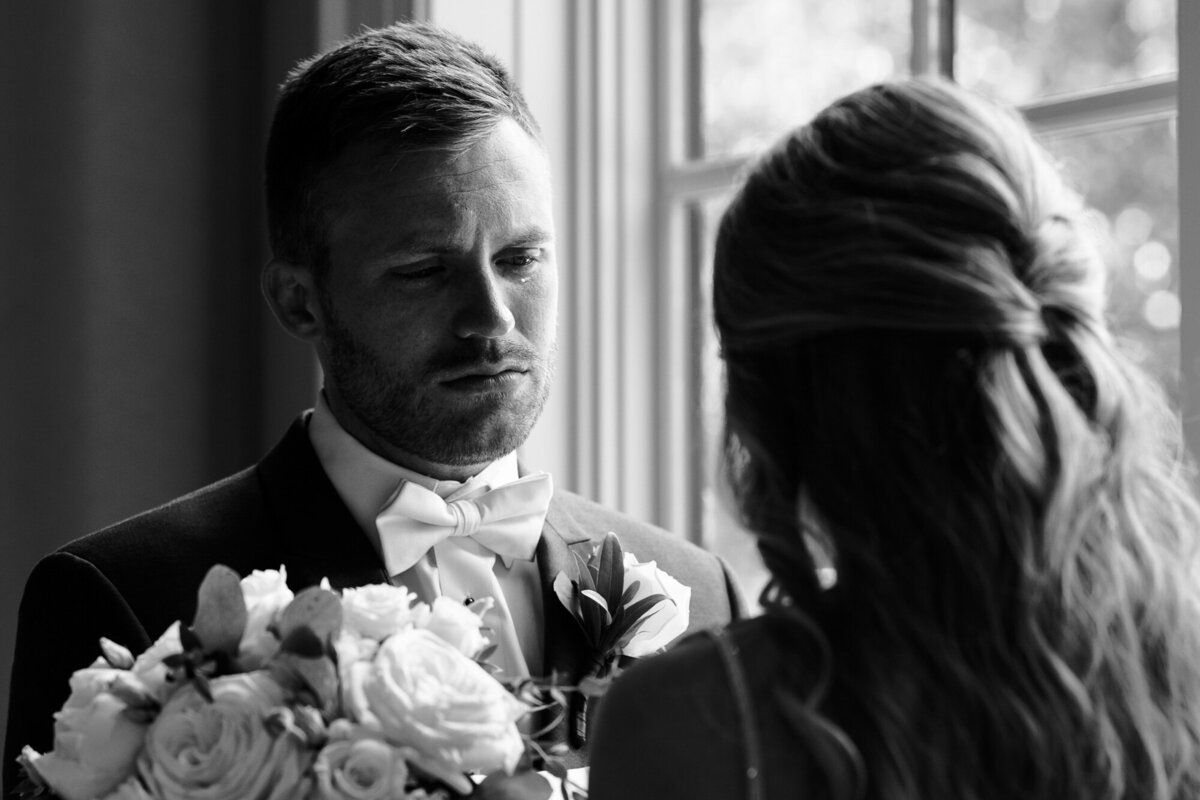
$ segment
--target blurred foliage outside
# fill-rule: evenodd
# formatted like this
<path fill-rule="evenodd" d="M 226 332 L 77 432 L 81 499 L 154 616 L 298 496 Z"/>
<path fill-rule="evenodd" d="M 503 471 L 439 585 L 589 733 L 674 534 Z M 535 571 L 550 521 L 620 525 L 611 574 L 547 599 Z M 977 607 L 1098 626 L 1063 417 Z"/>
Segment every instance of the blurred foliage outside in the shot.
<path fill-rule="evenodd" d="M 1174 0 L 1004 0 L 958 0 L 957 49 L 954 60 L 955 78 L 963 85 L 1012 104 L 1020 104 L 1060 94 L 1108 88 L 1139 80 L 1169 75 L 1177 70 Z"/>
<path fill-rule="evenodd" d="M 704 158 L 746 155 L 763 150 L 840 95 L 886 77 L 908 72 L 911 34 L 910 4 L 888 0 L 701 0 L 701 128 Z M 1093 231 L 1109 272 L 1109 322 L 1134 358 L 1159 378 L 1178 408 L 1180 387 L 1177 146 L 1174 119 L 1043 137 L 1044 144 L 1090 207 Z M 955 76 L 962 84 L 987 96 L 1014 104 L 1028 103 L 1067 93 L 1100 90 L 1176 72 L 1175 0 L 959 0 Z M 709 321 L 708 286 L 711 249 L 702 264 L 702 409 L 706 452 L 703 494 L 703 544 L 727 558 L 753 603 L 767 577 L 752 539 L 730 515 L 717 476 L 722 384 L 721 367 Z M 698 203 L 696 209 L 709 247 L 727 197 L 719 196 Z"/>

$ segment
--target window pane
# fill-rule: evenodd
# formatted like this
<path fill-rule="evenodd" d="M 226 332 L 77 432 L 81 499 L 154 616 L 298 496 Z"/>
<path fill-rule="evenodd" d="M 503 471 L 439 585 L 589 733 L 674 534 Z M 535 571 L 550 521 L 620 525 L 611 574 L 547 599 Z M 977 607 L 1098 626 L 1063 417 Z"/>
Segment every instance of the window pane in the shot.
<path fill-rule="evenodd" d="M 1110 321 L 1114 330 L 1127 342 L 1132 355 L 1162 381 L 1177 409 L 1180 405 L 1180 314 L 1178 252 L 1178 197 L 1176 127 L 1172 119 L 1157 122 L 1043 140 L 1093 209 L 1103 255 L 1109 269 Z"/>
<path fill-rule="evenodd" d="M 702 0 L 700 27 L 702 99 L 701 126 L 702 156 L 718 156 L 754 152 L 772 143 L 786 131 L 808 120 L 820 108 L 843 94 L 896 73 L 907 73 L 910 44 L 910 4 L 893 0 L 862 0 L 834 2 L 827 0 Z"/>
<path fill-rule="evenodd" d="M 720 217 L 730 198 L 723 195 L 698 203 L 697 208 L 703 246 L 699 268 L 700 300 L 701 409 L 703 436 L 703 473 L 700 481 L 702 546 L 726 559 L 744 591 L 752 614 L 758 611 L 758 597 L 767 581 L 768 573 L 758 554 L 755 537 L 739 525 L 732 512 L 728 492 L 721 486 L 719 477 L 720 445 L 723 417 L 724 375 L 711 315 L 711 283 L 714 240 Z"/>
<path fill-rule="evenodd" d="M 959 83 L 1018 105 L 1057 94 L 1113 87 L 1119 84 L 1173 73 L 1177 68 L 1175 29 L 1175 0 L 960 0 L 954 74 Z"/>

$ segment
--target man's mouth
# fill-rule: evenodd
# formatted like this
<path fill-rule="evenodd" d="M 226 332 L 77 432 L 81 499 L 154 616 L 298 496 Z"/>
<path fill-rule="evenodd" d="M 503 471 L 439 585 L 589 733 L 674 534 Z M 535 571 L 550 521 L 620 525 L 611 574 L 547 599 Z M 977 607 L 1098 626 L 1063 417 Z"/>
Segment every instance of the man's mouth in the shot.
<path fill-rule="evenodd" d="M 474 365 L 448 372 L 441 380 L 442 385 L 453 390 L 462 391 L 486 391 L 508 389 L 526 377 L 528 366 L 512 363 Z"/>

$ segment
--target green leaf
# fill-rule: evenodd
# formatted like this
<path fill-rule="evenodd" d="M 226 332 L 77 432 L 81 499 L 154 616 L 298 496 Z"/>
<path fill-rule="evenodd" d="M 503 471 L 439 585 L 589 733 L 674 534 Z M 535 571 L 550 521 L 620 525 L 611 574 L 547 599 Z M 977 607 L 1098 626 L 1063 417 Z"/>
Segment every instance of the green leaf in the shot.
<path fill-rule="evenodd" d="M 341 630 L 343 615 L 340 598 L 331 591 L 315 587 L 309 587 L 297 594 L 281 614 L 279 621 L 279 632 L 282 641 L 286 641 L 293 630 L 302 627 L 308 628 L 324 646 L 329 647 Z"/>
<path fill-rule="evenodd" d="M 247 623 L 247 611 L 238 574 L 229 568 L 218 564 L 209 570 L 199 589 L 197 611 L 191 627 L 206 652 L 225 652 L 231 656 L 236 654 Z"/>
<path fill-rule="evenodd" d="M 611 621 L 611 616 L 605 608 L 594 599 L 599 594 L 590 590 L 581 592 L 580 603 L 580 610 L 584 620 L 585 635 L 590 643 L 594 646 L 600 641 L 606 627 Z"/>
<path fill-rule="evenodd" d="M 623 554 L 618 539 L 614 533 L 608 532 L 600 548 L 597 581 L 597 590 L 605 599 L 609 610 L 618 607 L 623 592 L 624 576 Z"/>
<path fill-rule="evenodd" d="M 311 704 L 331 714 L 336 711 L 338 699 L 338 676 L 336 668 L 331 659 L 325 657 L 307 658 L 291 653 L 281 653 L 272 658 L 267 668 L 273 678 L 283 687 L 304 700 L 310 700 Z"/>
<path fill-rule="evenodd" d="M 291 629 L 280 643 L 279 652 L 293 654 L 303 658 L 317 658 L 325 656 L 328 652 L 326 644 L 312 629 L 306 626 L 300 626 Z"/>
<path fill-rule="evenodd" d="M 652 609 L 663 601 L 672 602 L 666 595 L 657 594 L 646 597 L 629 607 L 622 607 L 621 613 L 606 632 L 606 640 L 609 644 L 609 649 L 629 631 L 636 633 L 636 629 Z"/>
<path fill-rule="evenodd" d="M 585 590 L 581 592 L 581 604 L 584 599 L 600 608 L 604 613 L 605 619 L 611 619 L 611 614 L 610 607 L 605 597 L 597 591 Z"/>
<path fill-rule="evenodd" d="M 623 607 L 629 605 L 633 600 L 641 585 L 639 580 L 633 579 L 622 595 L 619 605 Z"/>
<path fill-rule="evenodd" d="M 572 554 L 576 562 L 579 572 L 579 576 L 578 583 L 581 589 L 596 590 L 596 584 L 587 561 L 576 551 L 572 550 Z"/>
<path fill-rule="evenodd" d="M 191 680 L 197 691 L 207 702 L 212 703 L 214 699 L 211 690 L 210 684 L 208 678 L 202 674 L 198 672 L 192 674 Z"/>
<path fill-rule="evenodd" d="M 180 632 L 181 648 L 184 653 L 203 651 L 204 648 L 202 643 L 190 626 L 180 625 Z M 183 656 L 179 654 L 173 654 L 163 659 L 163 663 L 168 663 L 173 660 L 178 659 L 182 660 Z"/>

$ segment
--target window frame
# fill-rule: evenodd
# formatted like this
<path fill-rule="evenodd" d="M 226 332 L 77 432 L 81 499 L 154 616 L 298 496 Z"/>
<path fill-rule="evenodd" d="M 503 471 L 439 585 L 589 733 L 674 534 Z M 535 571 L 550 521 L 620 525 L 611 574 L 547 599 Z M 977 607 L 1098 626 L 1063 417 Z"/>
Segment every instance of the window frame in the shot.
<path fill-rule="evenodd" d="M 1192 452 L 1200 455 L 1200 415 L 1195 407 L 1200 396 L 1200 270 L 1195 262 L 1200 254 L 1200 225 L 1188 225 L 1187 220 L 1200 220 L 1200 3 L 1177 0 L 1178 66 L 1175 75 L 1052 97 L 1018 107 L 1036 134 L 1081 133 L 1175 117 L 1178 126 L 1180 299 L 1183 309 L 1180 330 L 1182 412 L 1185 441 Z M 702 235 L 694 209 L 706 198 L 728 191 L 753 157 L 748 155 L 702 158 L 700 99 L 702 71 L 699 37 L 702 0 L 664 0 L 656 6 L 655 35 L 659 48 L 657 79 L 664 102 L 658 105 L 658 129 L 666 134 L 658 145 L 660 170 L 655 200 L 660 221 L 659 258 L 667 266 L 667 295 L 697 299 L 700 295 Z M 691 451 L 682 443 L 703 441 L 707 431 L 694 399 L 701 386 L 701 346 L 706 312 L 693 304 L 687 319 L 670 319 L 684 345 L 672 347 L 672 357 L 681 357 L 685 366 L 670 377 L 680 384 L 676 392 L 664 392 L 663 418 L 677 420 L 676 428 L 659 443 L 677 454 L 676 468 L 686 470 L 674 485 L 686 495 L 687 501 L 671 503 L 661 525 L 684 532 L 703 545 L 705 535 L 701 493 L 714 479 L 705 473 L 704 459 L 684 458 Z M 936 73 L 952 78 L 957 12 L 956 0 L 911 0 L 912 48 L 909 61 L 910 74 Z"/>

